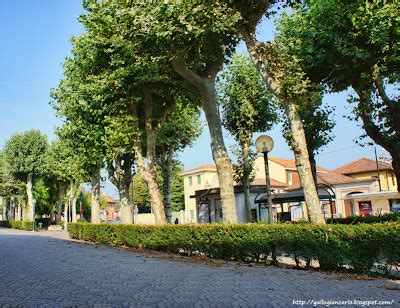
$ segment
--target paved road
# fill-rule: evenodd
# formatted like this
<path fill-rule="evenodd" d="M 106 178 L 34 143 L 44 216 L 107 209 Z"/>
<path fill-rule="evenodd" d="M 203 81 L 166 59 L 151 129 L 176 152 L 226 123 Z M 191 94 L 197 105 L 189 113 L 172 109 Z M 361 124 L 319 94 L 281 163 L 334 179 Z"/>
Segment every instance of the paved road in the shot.
<path fill-rule="evenodd" d="M 117 306 L 150 307 L 284 307 L 293 306 L 293 300 L 394 300 L 393 306 L 399 306 L 400 283 L 385 279 L 365 280 L 357 280 L 316 272 L 300 271 L 277 268 L 261 268 L 233 264 L 214 266 L 199 264 L 135 253 L 126 250 L 85 244 L 68 241 L 66 234 L 45 232 L 37 233 L 0 229 L 0 306 L 42 306 L 47 307 L 82 306 L 113 307 Z"/>

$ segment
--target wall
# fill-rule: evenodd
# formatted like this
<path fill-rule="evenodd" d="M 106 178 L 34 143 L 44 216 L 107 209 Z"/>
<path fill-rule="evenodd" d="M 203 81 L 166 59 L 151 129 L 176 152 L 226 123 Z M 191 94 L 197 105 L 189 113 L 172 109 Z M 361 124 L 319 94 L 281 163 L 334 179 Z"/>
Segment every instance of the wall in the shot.
<path fill-rule="evenodd" d="M 394 179 L 394 184 L 396 185 L 393 185 L 392 175 L 393 175 L 394 177 L 394 173 L 392 170 L 383 170 L 381 171 L 380 172 L 380 178 L 382 190 L 393 190 L 393 191 L 397 190 L 397 182 L 395 178 L 395 176 Z M 348 175 L 354 178 L 362 180 L 365 179 L 370 179 L 377 176 L 378 175 L 376 171 L 371 171 L 373 172 L 366 172 L 355 174 Z"/>
<path fill-rule="evenodd" d="M 287 177 L 285 167 L 270 160 L 269 161 L 269 168 L 270 178 L 279 181 L 283 183 L 287 183 Z M 256 174 L 255 178 L 260 179 L 265 179 L 265 169 L 264 160 L 263 156 L 258 156 L 255 160 L 254 166 L 256 171 Z"/>
<path fill-rule="evenodd" d="M 154 214 L 150 213 L 141 213 L 143 214 L 139 214 L 135 215 L 134 220 L 135 224 L 155 224 L 155 219 Z"/>
<path fill-rule="evenodd" d="M 184 185 L 185 207 L 185 223 L 194 223 L 198 221 L 196 206 L 196 202 L 195 198 L 190 198 L 190 196 L 195 195 L 195 191 L 204 189 L 212 187 L 217 187 L 219 186 L 217 174 L 217 171 L 209 170 L 202 170 L 204 171 L 198 170 L 200 171 L 184 175 Z M 201 184 L 197 184 L 197 175 L 201 175 Z M 190 185 L 189 181 L 189 177 L 192 177 L 192 185 Z M 192 215 L 193 213 L 193 219 Z"/>

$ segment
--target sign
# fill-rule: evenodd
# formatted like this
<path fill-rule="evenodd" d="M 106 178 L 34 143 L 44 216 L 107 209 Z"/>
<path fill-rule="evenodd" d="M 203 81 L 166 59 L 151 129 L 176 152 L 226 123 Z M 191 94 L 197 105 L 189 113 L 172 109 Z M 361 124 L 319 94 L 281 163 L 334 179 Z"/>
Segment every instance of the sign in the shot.
<path fill-rule="evenodd" d="M 359 209 L 360 213 L 363 217 L 368 216 L 372 214 L 372 205 L 371 201 L 360 201 L 359 203 L 358 201 L 359 207 Z"/>

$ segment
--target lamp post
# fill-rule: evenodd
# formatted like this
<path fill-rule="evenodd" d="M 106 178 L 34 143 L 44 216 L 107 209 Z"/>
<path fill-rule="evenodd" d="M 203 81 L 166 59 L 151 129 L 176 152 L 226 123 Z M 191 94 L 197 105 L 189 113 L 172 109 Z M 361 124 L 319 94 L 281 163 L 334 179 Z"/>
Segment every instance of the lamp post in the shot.
<path fill-rule="evenodd" d="M 265 169 L 266 179 L 266 191 L 267 195 L 268 211 L 268 221 L 269 223 L 273 223 L 273 218 L 272 199 L 270 183 L 269 167 L 268 160 L 268 153 L 272 151 L 274 144 L 273 139 L 269 136 L 265 135 L 262 135 L 257 138 L 255 143 L 257 151 L 257 152 L 262 153 L 263 153 Z"/>

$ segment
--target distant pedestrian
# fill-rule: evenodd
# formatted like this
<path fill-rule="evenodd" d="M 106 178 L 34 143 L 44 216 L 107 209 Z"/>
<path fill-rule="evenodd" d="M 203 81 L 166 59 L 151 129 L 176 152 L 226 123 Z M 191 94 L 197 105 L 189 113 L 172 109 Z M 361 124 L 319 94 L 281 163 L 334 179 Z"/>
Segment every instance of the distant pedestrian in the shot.
<path fill-rule="evenodd" d="M 177 217 L 174 222 L 174 224 L 179 224 L 179 221 Z"/>

